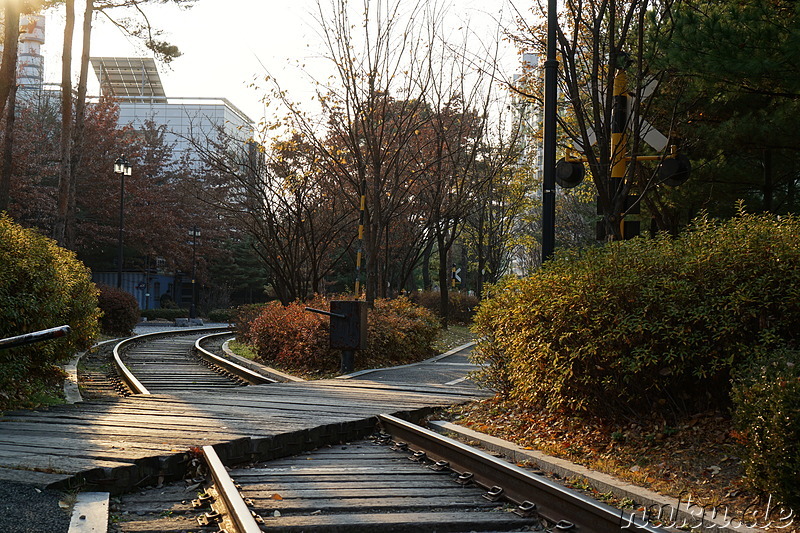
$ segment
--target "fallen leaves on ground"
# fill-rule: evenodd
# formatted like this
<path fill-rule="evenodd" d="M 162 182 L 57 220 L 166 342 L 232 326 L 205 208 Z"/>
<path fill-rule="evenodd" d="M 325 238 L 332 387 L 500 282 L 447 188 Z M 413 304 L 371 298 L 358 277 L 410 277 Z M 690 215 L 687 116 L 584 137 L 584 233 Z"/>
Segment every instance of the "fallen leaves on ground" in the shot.
<path fill-rule="evenodd" d="M 523 409 L 509 402 L 492 398 L 452 408 L 449 413 L 453 422 L 480 432 L 508 440 L 525 449 L 535 449 L 614 476 L 621 480 L 676 498 L 690 496 L 697 505 L 727 509 L 738 514 L 762 500 L 758 495 L 749 491 L 743 479 L 744 473 L 741 458 L 742 451 L 730 419 L 719 412 L 699 413 L 668 425 L 661 419 L 630 421 L 624 424 L 611 422 L 598 417 L 576 416 Z"/>

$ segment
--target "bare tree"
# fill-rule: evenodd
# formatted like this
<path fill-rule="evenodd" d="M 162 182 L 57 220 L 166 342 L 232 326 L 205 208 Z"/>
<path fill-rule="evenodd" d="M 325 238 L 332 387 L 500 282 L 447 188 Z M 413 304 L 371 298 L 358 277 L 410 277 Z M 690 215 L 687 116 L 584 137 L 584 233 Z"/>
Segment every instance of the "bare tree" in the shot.
<path fill-rule="evenodd" d="M 61 165 L 59 177 L 59 188 L 54 237 L 58 242 L 73 248 L 75 235 L 74 221 L 76 205 L 75 197 L 77 174 L 81 168 L 82 154 L 80 150 L 84 128 L 91 37 L 94 14 L 99 12 L 127 34 L 140 39 L 161 60 L 168 62 L 180 55 L 179 47 L 158 39 L 159 31 L 153 28 L 143 8 L 148 3 L 164 4 L 171 3 L 188 8 L 197 0 L 134 0 L 106 1 L 86 0 L 82 30 L 82 51 L 74 119 L 73 114 L 73 95 L 71 75 L 72 53 L 72 42 L 75 21 L 74 0 L 64 0 L 66 19 L 62 57 L 62 94 Z M 133 11 L 138 17 L 115 18 L 111 13 L 119 8 L 126 8 Z"/>
<path fill-rule="evenodd" d="M 501 113 L 503 108 L 496 99 L 495 82 L 498 70 L 499 38 L 486 47 L 479 62 L 467 53 L 467 41 L 473 37 L 467 28 L 463 42 L 456 44 L 439 37 L 443 33 L 437 26 L 442 17 L 433 16 L 430 21 L 428 40 L 433 51 L 428 57 L 430 84 L 425 96 L 432 111 L 428 126 L 431 131 L 431 144 L 419 154 L 425 158 L 423 174 L 426 180 L 421 193 L 426 202 L 430 230 L 437 246 L 440 295 L 440 314 L 446 327 L 449 313 L 449 289 L 451 274 L 450 250 L 460 236 L 469 216 L 478 209 L 478 195 L 487 182 L 496 177 L 510 161 L 505 159 L 494 160 L 497 165 L 488 165 L 485 157 L 489 139 L 490 113 Z"/>
<path fill-rule="evenodd" d="M 322 166 L 317 164 L 318 151 L 298 134 L 264 147 L 252 143 L 243 147 L 241 141 L 221 135 L 217 138 L 191 139 L 195 150 L 200 153 L 208 172 L 198 173 L 193 194 L 228 219 L 236 229 L 247 234 L 268 275 L 269 282 L 281 302 L 285 304 L 325 291 L 324 282 L 345 253 L 353 237 L 349 231 L 356 215 L 350 210 L 341 208 L 342 197 L 334 191 L 334 185 Z"/>
<path fill-rule="evenodd" d="M 648 101 L 643 98 L 665 74 L 656 67 L 660 44 L 668 40 L 672 30 L 672 8 L 679 0 L 568 0 L 560 16 L 560 23 L 557 33 L 559 58 L 561 63 L 560 93 L 564 96 L 567 113 L 559 115 L 559 124 L 569 140 L 563 148 L 577 150 L 585 161 L 596 190 L 599 210 L 603 215 L 605 234 L 614 239 L 622 239 L 621 221 L 640 201 L 636 198 L 649 192 L 658 183 L 653 172 L 642 171 L 642 166 L 634 159 L 627 159 L 630 154 L 656 154 L 639 139 L 647 128 L 643 120 L 648 114 L 648 102 L 657 97 L 654 93 Z M 516 36 L 521 46 L 528 49 L 544 51 L 542 26 L 529 27 L 522 24 L 523 31 Z M 616 96 L 633 96 L 629 109 Z M 540 14 L 546 11 L 541 0 L 537 5 Z M 612 134 L 620 136 L 618 142 L 612 142 Z"/>
<path fill-rule="evenodd" d="M 317 96 L 323 107 L 323 119 L 320 123 L 310 118 L 281 91 L 276 91 L 279 100 L 289 108 L 293 125 L 312 141 L 336 177 L 352 213 L 358 213 L 362 195 L 366 198 L 364 220 L 365 282 L 367 301 L 386 293 L 386 285 L 380 281 L 381 252 L 385 250 L 385 238 L 390 228 L 404 216 L 416 176 L 409 172 L 412 161 L 407 150 L 425 117 L 423 95 L 429 83 L 429 72 L 421 67 L 428 49 L 420 33 L 426 16 L 422 2 L 378 1 L 320 0 L 316 6 L 316 24 L 323 43 L 324 53 L 335 73 L 334 81 L 317 84 Z"/>

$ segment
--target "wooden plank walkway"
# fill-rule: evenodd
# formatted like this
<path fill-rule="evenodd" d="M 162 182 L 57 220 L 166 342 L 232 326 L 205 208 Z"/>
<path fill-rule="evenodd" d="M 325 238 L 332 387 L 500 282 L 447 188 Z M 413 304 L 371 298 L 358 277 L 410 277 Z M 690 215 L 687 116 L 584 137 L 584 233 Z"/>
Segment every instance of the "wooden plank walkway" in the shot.
<path fill-rule="evenodd" d="M 184 476 L 192 458 L 190 448 L 213 444 L 227 465 L 252 460 L 267 460 L 313 449 L 321 445 L 352 440 L 370 433 L 375 428 L 375 415 L 387 413 L 418 419 L 434 409 L 475 399 L 475 391 L 450 387 L 377 382 L 364 380 L 323 380 L 296 383 L 283 383 L 235 388 L 202 395 L 195 393 L 149 395 L 58 406 L 46 410 L 9 412 L 0 417 L 0 479 L 27 482 L 59 488 L 124 492 L 136 487 Z"/>

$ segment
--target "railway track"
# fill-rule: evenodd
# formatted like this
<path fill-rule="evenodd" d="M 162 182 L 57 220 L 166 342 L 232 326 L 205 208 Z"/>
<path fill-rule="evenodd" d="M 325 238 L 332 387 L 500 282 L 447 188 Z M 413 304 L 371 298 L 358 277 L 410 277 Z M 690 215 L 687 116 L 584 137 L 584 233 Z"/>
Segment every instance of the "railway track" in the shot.
<path fill-rule="evenodd" d="M 136 336 L 121 342 L 115 346 L 113 354 L 116 369 L 125 387 L 133 394 L 192 392 L 202 393 L 214 389 L 238 387 L 250 384 L 270 383 L 275 381 L 220 357 L 202 348 L 201 344 L 207 339 L 221 335 L 230 335 L 230 332 L 219 332 L 211 334 L 206 329 L 183 332 L 160 333 Z"/>
<path fill-rule="evenodd" d="M 381 432 L 372 440 L 326 447 L 305 454 L 227 471 L 210 446 L 202 448 L 211 477 L 210 485 L 196 499 L 173 486 L 154 498 L 141 494 L 123 499 L 122 510 L 137 517 L 129 522 L 119 522 L 117 532 L 161 531 L 167 533 L 191 530 L 236 532 L 279 531 L 331 532 L 416 531 L 558 531 L 604 533 L 630 530 L 659 533 L 664 531 L 623 512 L 586 497 L 538 475 L 420 427 L 388 415 L 380 415 Z"/>
<path fill-rule="evenodd" d="M 203 493 L 196 498 L 182 484 L 124 497 L 124 512 L 136 518 L 118 523 L 115 532 L 141 532 L 218 531 L 248 533 L 267 530 L 320 532 L 341 531 L 558 531 L 608 533 L 632 529 L 653 533 L 665 531 L 632 516 L 495 457 L 389 415 L 379 415 L 380 431 L 374 440 L 333 446 L 228 472 L 210 445 L 198 451 L 198 471 L 193 475 L 209 474 L 209 481 L 202 486 L 196 479 L 188 488 Z M 203 391 L 274 381 L 214 355 L 199 346 L 208 331 L 135 337 L 115 347 L 114 358 L 127 388 L 138 394 Z"/>

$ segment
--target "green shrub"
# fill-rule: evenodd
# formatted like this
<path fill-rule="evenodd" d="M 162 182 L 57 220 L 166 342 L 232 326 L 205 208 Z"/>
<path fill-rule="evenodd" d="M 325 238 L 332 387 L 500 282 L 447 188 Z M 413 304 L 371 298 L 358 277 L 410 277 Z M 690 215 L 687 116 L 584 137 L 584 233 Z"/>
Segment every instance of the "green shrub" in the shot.
<path fill-rule="evenodd" d="M 149 320 L 171 320 L 173 321 L 177 318 L 185 318 L 189 316 L 189 309 L 169 308 L 161 308 L 159 309 L 150 309 L 141 311 L 141 316 Z"/>
<path fill-rule="evenodd" d="M 562 254 L 525 280 L 506 280 L 491 289 L 491 297 L 480 306 L 476 319 L 480 356 L 489 366 L 483 377 L 522 404 L 579 410 L 624 413 L 657 412 L 679 414 L 704 406 L 729 406 L 730 369 L 742 363 L 754 346 L 771 348 L 797 343 L 800 310 L 800 221 L 792 216 L 780 218 L 744 214 L 724 223 L 700 218 L 679 238 L 636 239 Z"/>
<path fill-rule="evenodd" d="M 208 312 L 208 318 L 211 322 L 226 323 L 232 323 L 235 321 L 235 317 L 237 313 L 237 309 L 216 309 Z"/>
<path fill-rule="evenodd" d="M 328 299 L 318 296 L 308 303 L 296 302 L 284 307 L 278 302 L 246 308 L 237 320 L 238 337 L 255 348 L 260 362 L 311 374 L 328 374 L 338 371 L 340 364 L 341 351 L 329 349 L 329 319 L 321 315 L 305 311 L 306 306 L 329 311 L 330 305 Z M 377 300 L 373 309 L 368 312 L 368 346 L 366 350 L 357 352 L 355 360 L 357 369 L 409 363 L 426 358 L 433 353 L 432 345 L 439 327 L 439 322 L 429 311 L 413 304 L 405 298 L 390 300 Z M 241 320 L 247 314 L 256 316 L 248 321 Z"/>
<path fill-rule="evenodd" d="M 800 350 L 782 349 L 769 354 L 760 351 L 750 364 L 735 373 L 733 392 L 735 422 L 745 449 L 744 463 L 748 482 L 757 489 L 773 495 L 791 507 L 800 506 L 800 455 L 796 452 L 800 439 Z"/>
<path fill-rule="evenodd" d="M 368 313 L 368 348 L 360 354 L 360 366 L 370 368 L 411 363 L 433 355 L 433 345 L 440 327 L 440 323 L 434 314 L 423 307 L 414 304 L 407 298 L 402 297 L 394 299 L 377 299 L 373 308 Z"/>
<path fill-rule="evenodd" d="M 472 320 L 479 303 L 478 298 L 463 292 L 457 291 L 448 291 L 449 307 L 449 319 L 453 322 L 460 324 L 469 324 Z M 441 316 L 440 309 L 440 292 L 436 291 L 417 291 L 411 294 L 411 299 L 414 303 L 427 309 L 437 316 Z"/>
<path fill-rule="evenodd" d="M 98 284 L 98 304 L 103 314 L 100 320 L 101 331 L 106 334 L 114 336 L 129 336 L 140 319 L 140 311 L 138 303 L 134 296 L 129 293 L 118 288 L 103 284 Z"/>
<path fill-rule="evenodd" d="M 68 362 L 77 351 L 88 348 L 97 336 L 100 312 L 97 306 L 97 290 L 86 267 L 76 259 L 73 252 L 58 247 L 55 242 L 32 230 L 20 227 L 4 214 L 0 218 L 0 339 L 63 325 L 71 326 L 71 333 L 65 337 L 11 349 L 0 350 L 0 410 L 27 405 L 27 400 L 44 388 L 62 380 L 62 374 L 57 365 Z"/>

